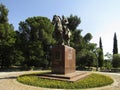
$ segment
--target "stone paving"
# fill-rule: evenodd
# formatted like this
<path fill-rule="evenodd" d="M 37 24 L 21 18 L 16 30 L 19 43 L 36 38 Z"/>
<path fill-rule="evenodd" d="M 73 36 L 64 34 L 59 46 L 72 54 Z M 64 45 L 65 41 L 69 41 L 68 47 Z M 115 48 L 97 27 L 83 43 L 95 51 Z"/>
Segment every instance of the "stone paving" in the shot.
<path fill-rule="evenodd" d="M 51 90 L 51 89 L 45 88 L 36 87 L 32 86 L 25 85 L 20 83 L 16 81 L 16 77 L 23 74 L 37 72 L 41 72 L 39 71 L 25 71 L 21 72 L 0 72 L 0 90 Z M 111 85 L 99 88 L 83 89 L 86 90 L 120 90 L 120 73 L 108 73 L 96 72 L 99 73 L 111 76 L 114 80 L 115 82 Z M 56 89 L 52 89 L 53 90 L 58 90 Z"/>

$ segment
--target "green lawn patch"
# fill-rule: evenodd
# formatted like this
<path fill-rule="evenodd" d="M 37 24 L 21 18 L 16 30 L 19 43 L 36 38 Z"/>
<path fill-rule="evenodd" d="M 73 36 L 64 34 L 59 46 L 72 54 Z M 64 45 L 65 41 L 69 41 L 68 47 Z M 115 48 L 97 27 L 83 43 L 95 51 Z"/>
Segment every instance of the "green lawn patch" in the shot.
<path fill-rule="evenodd" d="M 48 88 L 52 88 L 67 89 L 76 89 L 91 88 L 105 86 L 113 83 L 113 79 L 111 77 L 99 74 L 91 73 L 93 74 L 91 74 L 87 77 L 83 79 L 76 82 L 72 82 L 62 81 L 57 80 L 43 79 L 35 75 L 23 75 L 18 77 L 17 80 L 22 83 L 29 85 L 41 87 Z"/>

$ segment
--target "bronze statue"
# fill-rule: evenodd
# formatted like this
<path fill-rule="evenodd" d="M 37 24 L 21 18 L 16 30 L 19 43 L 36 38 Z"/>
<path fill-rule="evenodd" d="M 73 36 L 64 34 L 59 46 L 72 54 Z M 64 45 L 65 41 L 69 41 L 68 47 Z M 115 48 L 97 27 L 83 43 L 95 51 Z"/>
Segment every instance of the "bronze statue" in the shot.
<path fill-rule="evenodd" d="M 56 41 L 58 45 L 62 45 L 66 44 L 66 45 L 70 46 L 70 39 L 71 33 L 68 27 L 67 26 L 68 22 L 69 23 L 67 19 L 67 17 L 66 19 L 63 15 L 61 20 L 60 16 L 54 15 L 53 18 L 52 22 L 55 28 L 54 29 L 53 36 Z"/>

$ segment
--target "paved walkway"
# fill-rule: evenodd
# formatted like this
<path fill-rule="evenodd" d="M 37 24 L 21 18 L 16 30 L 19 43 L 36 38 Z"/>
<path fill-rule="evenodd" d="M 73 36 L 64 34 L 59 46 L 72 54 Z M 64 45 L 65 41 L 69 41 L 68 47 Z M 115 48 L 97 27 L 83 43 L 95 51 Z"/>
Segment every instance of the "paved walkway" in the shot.
<path fill-rule="evenodd" d="M 25 85 L 20 83 L 16 81 L 16 77 L 23 74 L 31 73 L 36 72 L 41 72 L 39 71 L 25 71 L 21 72 L 0 72 L 0 90 L 46 90 L 46 88 L 42 89 L 44 88 L 40 88 L 32 86 Z"/>
<path fill-rule="evenodd" d="M 52 89 L 44 88 L 37 87 L 25 85 L 20 83 L 16 81 L 16 77 L 23 74 L 35 72 L 41 72 L 39 71 L 26 71 L 22 72 L 0 72 L 0 90 L 47 90 L 45 89 L 50 90 Z M 120 73 L 116 74 L 117 73 L 101 73 L 103 74 L 111 76 L 115 81 L 112 85 L 107 86 L 99 88 L 84 89 L 87 90 L 120 90 Z M 96 73 L 100 73 L 102 72 L 98 72 Z"/>

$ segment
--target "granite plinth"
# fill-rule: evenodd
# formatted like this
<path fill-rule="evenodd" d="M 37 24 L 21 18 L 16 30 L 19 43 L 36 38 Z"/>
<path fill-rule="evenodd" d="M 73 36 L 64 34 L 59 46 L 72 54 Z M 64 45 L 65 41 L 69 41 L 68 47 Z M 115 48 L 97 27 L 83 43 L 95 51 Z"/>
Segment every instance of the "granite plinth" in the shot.
<path fill-rule="evenodd" d="M 55 74 L 66 74 L 75 72 L 76 68 L 75 64 L 76 62 L 75 58 L 76 60 L 75 49 L 74 48 L 64 45 L 57 45 L 59 46 L 54 46 L 52 49 L 52 59 L 51 57 L 52 61 L 52 73 Z"/>
<path fill-rule="evenodd" d="M 81 71 L 75 71 L 75 72 L 67 74 L 51 74 L 53 73 L 40 74 L 39 77 L 42 78 L 50 79 L 59 80 L 66 81 L 75 82 L 84 78 L 88 76 L 89 75 L 91 74 L 89 72 Z"/>

